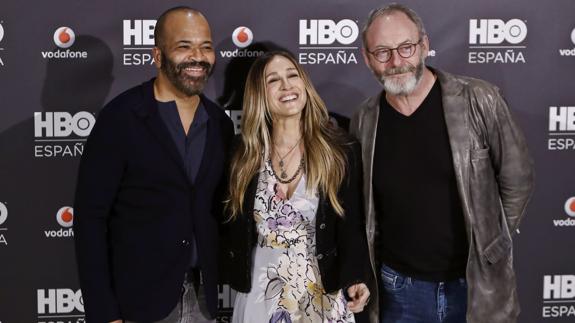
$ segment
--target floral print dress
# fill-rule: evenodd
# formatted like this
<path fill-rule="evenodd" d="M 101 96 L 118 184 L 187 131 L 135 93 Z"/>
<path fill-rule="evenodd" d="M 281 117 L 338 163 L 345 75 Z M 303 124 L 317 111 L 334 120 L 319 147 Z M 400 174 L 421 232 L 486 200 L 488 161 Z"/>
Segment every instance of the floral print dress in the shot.
<path fill-rule="evenodd" d="M 265 323 L 328 322 L 355 322 L 353 314 L 347 309 L 346 301 L 341 290 L 331 294 L 324 293 L 315 252 L 315 215 L 319 200 L 318 194 L 314 192 L 310 195 L 306 194 L 305 174 L 300 180 L 291 198 L 287 200 L 285 195 L 279 188 L 277 180 L 273 174 L 270 163 L 268 160 L 260 172 L 254 206 L 254 214 L 258 235 L 258 243 L 254 249 L 252 288 L 250 293 L 237 293 L 234 307 L 233 322 Z"/>

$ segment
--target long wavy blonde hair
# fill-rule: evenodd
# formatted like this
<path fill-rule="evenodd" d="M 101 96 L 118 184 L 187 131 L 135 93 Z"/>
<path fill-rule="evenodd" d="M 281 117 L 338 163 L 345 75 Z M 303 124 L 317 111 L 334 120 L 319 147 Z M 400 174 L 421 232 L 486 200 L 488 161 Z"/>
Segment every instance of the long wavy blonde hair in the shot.
<path fill-rule="evenodd" d="M 265 158 L 265 154 L 271 151 L 273 119 L 269 108 L 265 80 L 265 68 L 274 57 L 281 56 L 289 60 L 295 67 L 304 83 L 307 96 L 307 101 L 303 110 L 301 119 L 302 139 L 305 149 L 304 167 L 307 180 L 305 189 L 309 192 L 318 187 L 319 192 L 328 198 L 332 206 L 339 215 L 343 216 L 344 210 L 338 199 L 337 193 L 345 175 L 347 159 L 343 146 L 346 142 L 345 135 L 338 127 L 331 124 L 326 106 L 314 88 L 307 74 L 289 53 L 281 51 L 267 52 L 257 59 L 250 68 L 246 81 L 243 104 L 243 112 L 241 124 L 242 129 L 241 140 L 232 157 L 230 173 L 229 194 L 226 207 L 231 219 L 235 217 L 243 211 L 245 192 L 250 182 L 258 172 Z"/>

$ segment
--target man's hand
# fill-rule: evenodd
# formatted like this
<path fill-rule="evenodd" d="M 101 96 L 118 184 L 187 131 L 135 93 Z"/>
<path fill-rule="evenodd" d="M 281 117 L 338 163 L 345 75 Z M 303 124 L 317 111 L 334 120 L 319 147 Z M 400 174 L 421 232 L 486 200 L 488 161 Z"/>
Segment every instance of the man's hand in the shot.
<path fill-rule="evenodd" d="M 367 304 L 370 294 L 368 287 L 363 283 L 358 283 L 360 284 L 355 284 L 351 286 L 347 289 L 347 293 L 350 298 L 347 304 L 349 310 L 354 313 L 358 313 L 362 311 Z"/>
<path fill-rule="evenodd" d="M 123 323 L 123 320 L 114 320 L 116 321 L 109 322 L 112 323 Z"/>

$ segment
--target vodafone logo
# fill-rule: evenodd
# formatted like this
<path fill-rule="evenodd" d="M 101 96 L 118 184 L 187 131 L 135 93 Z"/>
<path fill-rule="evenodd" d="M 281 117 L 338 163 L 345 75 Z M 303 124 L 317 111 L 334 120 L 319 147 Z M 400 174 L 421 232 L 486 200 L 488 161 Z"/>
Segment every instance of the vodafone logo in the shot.
<path fill-rule="evenodd" d="M 233 31 L 232 36 L 232 40 L 235 45 L 240 48 L 244 48 L 248 46 L 252 43 L 253 39 L 253 34 L 251 30 L 247 27 L 243 26 L 240 26 Z"/>
<path fill-rule="evenodd" d="M 44 233 L 47 238 L 71 238 L 74 236 L 73 227 L 72 229 L 74 215 L 73 214 L 73 208 L 68 206 L 64 206 L 58 210 L 56 215 L 56 219 L 59 224 L 61 228 L 57 230 L 45 230 Z"/>
<path fill-rule="evenodd" d="M 71 28 L 67 27 L 59 27 L 55 32 L 53 38 L 56 45 L 61 48 L 68 48 L 72 46 L 74 44 L 75 40 L 75 34 L 73 30 Z"/>
<path fill-rule="evenodd" d="M 62 227 L 67 228 L 71 227 L 73 224 L 73 208 L 71 207 L 66 206 L 61 208 L 60 208 L 57 213 L 56 218 L 58 222 Z"/>
<path fill-rule="evenodd" d="M 74 44 L 76 36 L 74 32 L 71 28 L 67 27 L 60 27 L 54 32 L 53 39 L 55 44 L 58 48 L 54 50 L 46 51 L 42 51 L 41 54 L 44 59 L 87 59 L 88 55 L 88 51 L 78 50 L 73 50 L 69 48 Z"/>
<path fill-rule="evenodd" d="M 8 211 L 6 206 L 1 201 L 0 203 L 0 225 L 2 225 L 6 220 L 8 215 Z"/>
<path fill-rule="evenodd" d="M 254 37 L 252 32 L 249 28 L 244 26 L 240 26 L 235 29 L 232 34 L 232 42 L 237 48 L 230 50 L 221 50 L 220 53 L 221 57 L 225 58 L 244 57 L 257 57 L 263 55 L 264 51 L 250 50 L 246 49 L 252 42 Z"/>
<path fill-rule="evenodd" d="M 1 42 L 4 36 L 4 29 L 2 25 L 0 23 L 0 40 Z"/>
<path fill-rule="evenodd" d="M 565 202 L 564 209 L 568 216 L 575 217 L 575 197 L 571 197 Z M 1 220 L 0 222 L 1 224 Z"/>
<path fill-rule="evenodd" d="M 569 57 L 574 57 L 575 55 L 575 47 L 571 48 L 565 48 L 559 49 L 559 52 L 560 56 Z M 571 40 L 574 45 L 575 45 L 575 28 L 571 31 L 570 38 Z"/>
<path fill-rule="evenodd" d="M 575 28 L 574 28 L 571 33 L 571 40 L 575 46 Z M 1 29 L 1 24 L 0 26 L 0 31 Z M 0 35 L 0 39 L 1 41 L 1 37 Z"/>
<path fill-rule="evenodd" d="M 552 220 L 555 227 L 575 227 L 575 196 L 567 199 L 564 205 L 564 209 L 565 213 L 569 216 L 569 218 L 559 219 Z"/>

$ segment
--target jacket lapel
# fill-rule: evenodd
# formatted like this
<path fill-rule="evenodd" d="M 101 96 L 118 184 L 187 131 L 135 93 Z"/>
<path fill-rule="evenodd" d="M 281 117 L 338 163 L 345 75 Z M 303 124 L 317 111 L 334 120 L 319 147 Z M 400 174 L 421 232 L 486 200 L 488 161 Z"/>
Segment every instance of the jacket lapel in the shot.
<path fill-rule="evenodd" d="M 452 78 L 451 74 L 435 70 L 436 74 L 440 83 L 442 95 L 442 101 L 444 112 L 444 116 L 450 144 L 452 152 L 454 165 L 457 177 L 461 178 L 465 173 L 462 165 L 466 164 L 468 160 L 470 143 L 469 142 L 469 128 L 467 114 L 465 108 L 467 104 L 464 95 L 460 95 L 463 88 L 461 84 Z"/>
<path fill-rule="evenodd" d="M 220 109 L 216 106 L 204 96 L 200 94 L 201 102 L 209 118 L 207 124 L 207 130 L 203 155 L 195 182 L 196 183 L 200 183 L 205 179 L 209 172 L 210 167 L 217 156 L 216 154 L 218 147 L 223 147 L 223 143 L 218 116 L 212 109 Z"/>
<path fill-rule="evenodd" d="M 210 118 L 207 123 L 207 131 L 202 159 L 195 181 L 195 183 L 201 183 L 207 175 L 211 164 L 214 157 L 214 148 L 221 146 L 221 141 L 219 137 L 219 133 L 218 128 L 217 121 Z"/>
<path fill-rule="evenodd" d="M 372 178 L 373 168 L 373 162 L 375 145 L 376 141 L 378 120 L 379 116 L 379 104 L 382 93 L 370 99 L 368 103 L 368 107 L 366 111 L 362 125 L 362 133 L 367 137 L 362 141 L 365 145 L 364 150 L 366 151 L 368 158 L 366 160 L 367 167 L 364 170 L 368 176 L 368 178 Z M 371 188 L 371 181 L 369 184 Z"/>
<path fill-rule="evenodd" d="M 367 180 L 364 183 L 364 197 L 367 201 L 366 205 L 368 206 L 366 220 L 366 226 L 369 228 L 375 228 L 375 214 L 373 196 L 373 188 L 372 184 L 373 174 L 373 168 L 374 152 L 375 148 L 377 127 L 379 115 L 379 104 L 383 91 L 380 94 L 369 99 L 367 103 L 367 108 L 362 119 L 361 127 L 363 156 L 364 160 L 363 167 L 364 176 Z M 374 230 L 368 230 L 367 234 L 369 242 L 373 242 L 375 238 Z"/>
<path fill-rule="evenodd" d="M 465 183 L 469 183 L 468 178 L 468 172 L 470 144 L 468 110 L 466 107 L 470 104 L 466 101 L 468 96 L 461 93 L 464 87 L 450 74 L 434 69 L 433 71 L 438 77 L 440 83 L 442 95 L 442 101 L 444 112 L 444 116 L 452 154 L 452 159 L 459 193 L 461 197 L 462 204 L 465 214 L 469 214 L 469 205 L 466 205 L 466 188 Z M 471 218 L 466 215 L 465 219 L 467 223 L 468 239 L 472 233 L 469 231 Z"/>
<path fill-rule="evenodd" d="M 142 105 L 138 106 L 136 110 L 136 114 L 143 119 L 148 130 L 152 133 L 164 150 L 177 165 L 184 178 L 188 178 L 185 171 L 183 160 L 176 146 L 176 145 L 158 111 L 158 107 L 154 96 L 153 87 L 154 78 L 152 80 L 142 84 L 142 96 L 143 98 Z"/>

